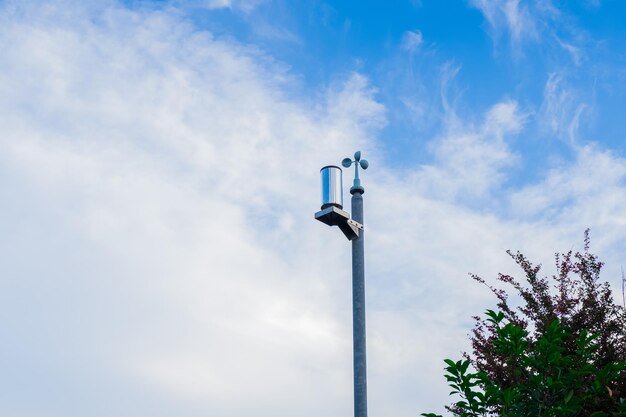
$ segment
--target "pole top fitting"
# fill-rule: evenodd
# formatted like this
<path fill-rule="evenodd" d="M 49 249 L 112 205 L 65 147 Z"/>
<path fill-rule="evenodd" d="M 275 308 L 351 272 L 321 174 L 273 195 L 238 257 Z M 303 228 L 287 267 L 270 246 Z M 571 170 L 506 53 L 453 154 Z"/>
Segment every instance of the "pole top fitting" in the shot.
<path fill-rule="evenodd" d="M 350 189 L 350 193 L 353 194 L 357 193 L 364 194 L 364 189 L 360 183 L 359 172 L 358 170 L 359 166 L 364 170 L 368 168 L 369 164 L 367 160 L 361 158 L 361 151 L 357 151 L 354 155 L 354 160 L 348 158 L 342 159 L 342 165 L 348 169 L 353 163 L 355 167 L 355 177 L 353 183 L 353 185 Z"/>

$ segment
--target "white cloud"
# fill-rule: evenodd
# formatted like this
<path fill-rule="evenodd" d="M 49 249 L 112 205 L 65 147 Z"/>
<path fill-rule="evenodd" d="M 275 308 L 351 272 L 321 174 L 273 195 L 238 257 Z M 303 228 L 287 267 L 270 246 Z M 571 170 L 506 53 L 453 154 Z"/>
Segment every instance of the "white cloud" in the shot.
<path fill-rule="evenodd" d="M 558 138 L 566 139 L 573 144 L 577 142 L 577 134 L 581 117 L 588 105 L 581 99 L 576 91 L 568 84 L 566 75 L 559 72 L 549 73 L 544 89 L 544 93 L 538 120 L 543 127 L 548 129 L 551 134 Z"/>
<path fill-rule="evenodd" d="M 509 148 L 505 139 L 520 132 L 524 124 L 525 116 L 519 111 L 517 103 L 512 101 L 507 101 L 496 104 L 488 111 L 482 124 L 475 128 L 466 125 L 454 123 L 442 137 L 430 144 L 437 161 L 436 164 L 423 167 L 422 172 L 423 177 L 419 180 L 421 192 L 447 200 L 459 198 L 473 200 L 482 199 L 499 186 L 506 177 L 505 170 L 515 164 L 518 158 Z"/>
<path fill-rule="evenodd" d="M 481 11 L 495 35 L 502 31 L 508 32 L 514 45 L 526 39 L 536 39 L 538 35 L 535 19 L 530 12 L 527 6 L 521 5 L 519 0 L 471 0 L 470 4 Z"/>
<path fill-rule="evenodd" d="M 373 101 L 366 79 L 356 74 L 329 91 L 317 107 L 297 103 L 281 93 L 288 88 L 298 88 L 281 67 L 255 49 L 196 32 L 180 18 L 160 12 L 131 12 L 119 7 L 102 8 L 99 19 L 91 19 L 90 10 L 76 11 L 69 22 L 60 19 L 63 9 L 48 8 L 44 13 L 28 6 L 0 31 L 3 52 L 0 85 L 3 92 L 1 158 L 4 176 L 3 199 L 13 202 L 2 218 L 3 231 L 16 222 L 22 226 L 3 236 L 2 247 L 17 256 L 2 269 L 26 288 L 62 288 L 69 296 L 52 293 L 35 304 L 10 281 L 3 279 L 3 315 L 22 317 L 27 310 L 29 319 L 17 319 L 10 348 L 2 352 L 12 363 L 9 373 L 25 372 L 24 378 L 43 381 L 30 387 L 2 386 L 16 402 L 3 405 L 3 415 L 18 406 L 20 394 L 33 399 L 48 413 L 69 414 L 68 404 L 52 399 L 63 388 L 86 400 L 72 405 L 77 415 L 187 415 L 197 410 L 216 416 L 228 413 L 274 415 L 302 408 L 311 414 L 339 415 L 348 406 L 350 374 L 349 359 L 349 315 L 336 313 L 345 303 L 339 301 L 335 277 L 324 279 L 326 267 L 318 262 L 322 246 L 333 269 L 348 274 L 331 251 L 346 255 L 347 245 L 322 233 L 311 217 L 318 203 L 318 167 L 358 147 L 371 148 L 370 130 L 384 122 L 381 106 Z M 138 397 L 102 404 L 118 383 Z M 46 350 L 24 350 L 19 328 L 29 328 L 30 346 L 47 346 Z M 23 253 L 31 253 L 47 271 L 22 266 Z M 155 413 L 140 398 L 159 398 L 163 407 Z M 41 370 L 24 371 L 37 355 L 45 362 Z M 51 387 L 39 373 L 49 373 L 57 388 Z M 71 376 L 88 381 L 78 386 Z M 243 391 L 249 402 L 239 401 Z M 66 371 L 51 369 L 57 363 Z"/>
<path fill-rule="evenodd" d="M 408 51 L 414 51 L 418 49 L 423 42 L 423 36 L 420 30 L 415 30 L 413 31 L 405 31 L 402 38 L 402 48 Z"/>
<path fill-rule="evenodd" d="M 283 27 L 272 25 L 266 22 L 254 22 L 253 25 L 255 34 L 262 38 L 268 39 L 268 40 L 284 42 L 296 44 L 302 44 L 302 40 L 293 32 Z"/>
<path fill-rule="evenodd" d="M 191 2 L 187 1 L 181 2 L 179 4 L 187 7 L 191 5 L 198 7 L 204 7 L 210 9 L 217 9 L 226 8 L 240 10 L 244 12 L 250 12 L 261 3 L 264 1 L 262 0 L 192 0 Z"/>
<path fill-rule="evenodd" d="M 583 58 L 583 50 L 579 47 L 575 46 L 571 43 L 565 42 L 557 38 L 557 41 L 560 45 L 570 56 L 575 65 L 578 66 L 580 65 Z"/>
<path fill-rule="evenodd" d="M 528 13 L 527 9 L 520 8 L 519 0 L 509 0 L 504 4 L 503 11 L 506 21 L 514 39 L 518 40 L 524 35 L 531 35 L 533 31 L 533 24 Z M 529 30 L 531 33 L 525 33 Z"/>
<path fill-rule="evenodd" d="M 233 0 L 207 0 L 206 5 L 209 8 L 226 8 L 231 7 L 232 1 Z"/>
<path fill-rule="evenodd" d="M 512 207 L 520 215 L 539 216 L 552 219 L 560 217 L 563 223 L 572 222 L 577 218 L 585 222 L 601 224 L 603 234 L 626 223 L 620 208 L 626 197 L 623 190 L 624 180 L 626 176 L 626 163 L 623 159 L 592 145 L 585 145 L 575 148 L 575 160 L 571 164 L 563 162 L 550 170 L 542 181 L 522 189 L 512 195 Z M 569 205 L 570 209 L 563 209 Z"/>
<path fill-rule="evenodd" d="M 497 46 L 503 36 L 508 37 L 510 50 L 514 58 L 518 58 L 524 56 L 526 46 L 532 42 L 533 46 L 540 50 L 549 51 L 550 55 L 560 56 L 564 51 L 576 66 L 580 65 L 587 53 L 589 47 L 595 47 L 586 31 L 574 23 L 574 19 L 558 7 L 550 0 L 523 1 L 517 0 L 470 0 L 470 5 L 482 12 L 495 45 Z"/>
<path fill-rule="evenodd" d="M 440 94 L 442 106 L 444 111 L 444 115 L 447 119 L 447 123 L 451 124 L 455 123 L 456 113 L 455 114 L 454 101 L 455 95 L 450 93 L 450 88 L 456 77 L 461 69 L 461 67 L 448 60 L 441 68 L 441 79 Z M 449 103 L 448 95 L 453 97 L 453 104 Z"/>

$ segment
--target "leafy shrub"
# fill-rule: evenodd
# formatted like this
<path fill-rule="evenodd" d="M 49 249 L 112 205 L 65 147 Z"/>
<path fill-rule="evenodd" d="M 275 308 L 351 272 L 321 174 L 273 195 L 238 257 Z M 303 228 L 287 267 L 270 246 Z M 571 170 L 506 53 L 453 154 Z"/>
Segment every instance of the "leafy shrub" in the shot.
<path fill-rule="evenodd" d="M 584 252 L 556 254 L 557 274 L 548 279 L 539 277 L 540 265 L 534 266 L 520 253 L 508 252 L 524 272 L 526 284 L 522 284 L 512 276 L 500 274 L 498 280 L 512 286 L 523 303 L 515 309 L 509 302 L 509 294 L 504 290 L 489 286 L 498 299 L 497 312 L 488 309 L 485 318 L 475 317 L 476 325 L 471 334 L 472 352 L 459 361 L 446 360 L 446 378 L 453 389 L 452 394 L 462 398 L 446 408 L 454 415 L 463 417 L 478 416 L 626 416 L 626 315 L 622 306 L 616 305 L 608 283 L 598 283 L 602 264 L 589 250 L 589 234 L 586 230 Z M 482 278 L 472 275 L 475 280 L 486 285 Z M 431 412 L 422 416 L 435 417 Z M 477 371 L 470 373 L 470 366 Z"/>

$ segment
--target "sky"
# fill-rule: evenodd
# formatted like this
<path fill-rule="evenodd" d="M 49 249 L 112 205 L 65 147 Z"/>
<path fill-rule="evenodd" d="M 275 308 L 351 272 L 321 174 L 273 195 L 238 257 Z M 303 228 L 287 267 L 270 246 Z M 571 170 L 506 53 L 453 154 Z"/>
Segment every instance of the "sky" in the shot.
<path fill-rule="evenodd" d="M 340 232 L 313 220 L 321 203 L 319 169 L 360 151 L 371 166 L 360 176 L 364 189 L 369 415 L 403 417 L 442 411 L 449 402 L 442 359 L 459 358 L 466 349 L 473 316 L 495 306 L 495 297 L 467 276 L 472 272 L 495 284 L 498 272 L 521 276 L 506 250 L 522 251 L 548 275 L 554 272 L 554 253 L 582 249 L 584 229 L 591 229 L 591 248 L 605 263 L 602 277 L 618 292 L 626 244 L 626 117 L 626 5 L 620 0 L 417 0 L 371 1 L 193 0 L 129 1 L 113 0 L 0 0 L 0 396 L 0 415 L 13 417 L 196 416 L 224 417 L 343 416 L 352 414 L 350 246 Z M 344 171 L 346 197 L 353 173 Z"/>

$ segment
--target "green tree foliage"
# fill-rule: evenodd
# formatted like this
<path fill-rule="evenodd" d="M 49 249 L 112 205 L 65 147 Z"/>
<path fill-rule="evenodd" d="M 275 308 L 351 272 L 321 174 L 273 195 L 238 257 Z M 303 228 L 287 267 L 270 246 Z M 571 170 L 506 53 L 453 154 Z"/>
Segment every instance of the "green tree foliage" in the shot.
<path fill-rule="evenodd" d="M 462 417 L 485 416 L 525 417 L 530 416 L 626 416 L 626 315 L 623 307 L 616 305 L 608 284 L 598 282 L 602 264 L 589 250 L 589 235 L 586 231 L 584 252 L 556 254 L 557 274 L 548 279 L 539 277 L 540 265 L 534 266 L 520 253 L 508 253 L 525 273 L 525 285 L 509 275 L 499 275 L 498 279 L 513 288 L 521 301 L 518 307 L 511 306 L 508 292 L 489 286 L 498 299 L 498 311 L 488 310 L 484 318 L 476 317 L 476 325 L 471 334 L 472 352 L 459 361 L 446 360 L 446 378 L 453 389 L 451 395 L 459 396 L 460 400 L 447 407 L 453 415 Z M 485 284 L 483 278 L 472 276 L 479 282 Z M 427 417 L 436 417 L 433 413 L 421 414 Z"/>

